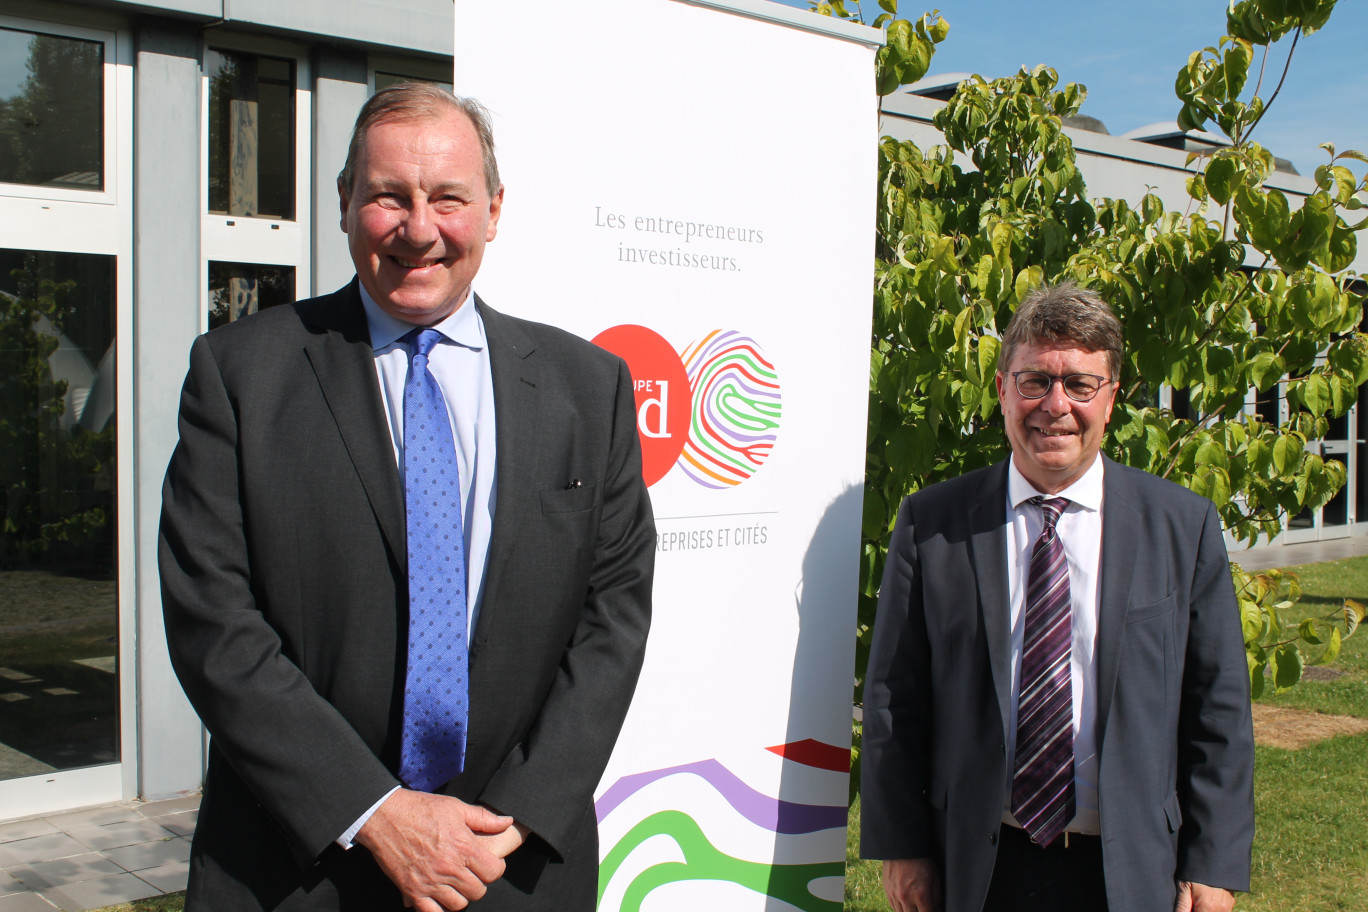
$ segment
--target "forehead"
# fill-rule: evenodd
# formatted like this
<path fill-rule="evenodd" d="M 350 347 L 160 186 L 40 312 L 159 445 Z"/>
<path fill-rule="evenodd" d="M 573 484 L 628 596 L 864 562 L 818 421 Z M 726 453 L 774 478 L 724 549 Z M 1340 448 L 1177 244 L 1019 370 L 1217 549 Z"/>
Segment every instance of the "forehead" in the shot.
<path fill-rule="evenodd" d="M 1055 374 L 1080 373 L 1090 373 L 1107 377 L 1110 373 L 1109 359 L 1106 352 L 1100 350 L 1090 351 L 1069 342 L 1043 342 L 1020 345 L 1014 353 L 1009 369 L 1013 371 L 1030 370 L 1039 370 Z"/>
<path fill-rule="evenodd" d="M 385 119 L 371 125 L 364 136 L 360 156 L 363 168 L 379 165 L 396 157 L 432 160 L 440 157 L 448 163 L 477 167 L 483 174 L 483 162 L 479 139 L 473 124 L 464 112 L 454 109 Z"/>

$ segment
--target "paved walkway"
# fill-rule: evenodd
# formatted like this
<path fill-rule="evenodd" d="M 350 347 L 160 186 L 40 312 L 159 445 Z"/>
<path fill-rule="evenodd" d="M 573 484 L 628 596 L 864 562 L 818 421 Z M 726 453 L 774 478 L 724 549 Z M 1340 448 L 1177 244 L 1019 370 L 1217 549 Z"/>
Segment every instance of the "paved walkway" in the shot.
<path fill-rule="evenodd" d="M 129 801 L 46 816 L 0 823 L 0 912 L 77 912 L 185 890 L 191 842 L 199 804 L 199 795 L 152 802 Z"/>
<path fill-rule="evenodd" d="M 1322 541 L 1259 547 L 1231 553 L 1230 558 L 1249 571 L 1342 559 L 1368 554 L 1368 536 L 1356 535 L 1348 537 Z"/>

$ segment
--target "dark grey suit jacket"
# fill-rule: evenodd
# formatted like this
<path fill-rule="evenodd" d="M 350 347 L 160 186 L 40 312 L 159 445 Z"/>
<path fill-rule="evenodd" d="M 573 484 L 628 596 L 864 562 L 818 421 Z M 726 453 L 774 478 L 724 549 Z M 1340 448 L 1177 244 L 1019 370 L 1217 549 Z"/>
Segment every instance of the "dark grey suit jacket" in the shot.
<path fill-rule="evenodd" d="M 1099 804 L 1107 894 L 1112 912 L 1172 912 L 1177 879 L 1247 891 L 1253 830 L 1253 743 L 1247 667 L 1239 616 L 1217 513 L 1210 502 L 1158 477 L 1108 461 L 1105 466 L 1098 642 Z M 941 865 L 948 912 L 979 912 L 986 896 L 1008 782 L 1005 745 L 1011 683 L 1006 536 L 1007 464 L 1003 463 L 926 488 L 904 500 L 897 519 L 883 579 L 865 690 L 862 766 L 862 854 L 871 859 L 934 857 Z"/>
<path fill-rule="evenodd" d="M 180 438 L 165 480 L 160 550 L 164 610 L 172 660 L 187 694 L 213 737 L 191 868 L 190 906 L 217 909 L 398 909 L 398 895 L 363 848 L 342 852 L 333 840 L 396 783 L 407 621 L 404 503 L 356 281 L 335 294 L 269 310 L 202 336 L 195 342 L 180 407 Z M 497 414 L 497 501 L 482 607 L 471 641 L 470 724 L 466 768 L 446 792 L 514 816 L 534 831 L 481 909 L 592 909 L 596 885 L 597 837 L 591 798 L 624 718 L 642 662 L 649 620 L 655 532 L 641 472 L 633 393 L 623 361 L 567 332 L 501 315 L 478 301 L 487 332 Z"/>

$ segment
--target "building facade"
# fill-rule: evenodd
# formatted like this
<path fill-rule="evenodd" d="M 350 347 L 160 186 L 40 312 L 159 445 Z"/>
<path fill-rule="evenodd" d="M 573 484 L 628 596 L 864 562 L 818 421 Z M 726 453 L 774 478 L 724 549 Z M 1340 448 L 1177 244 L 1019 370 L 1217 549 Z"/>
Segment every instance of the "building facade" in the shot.
<path fill-rule="evenodd" d="M 353 274 L 339 226 L 335 181 L 357 109 L 374 89 L 405 79 L 451 82 L 453 24 L 452 0 L 0 0 L 0 522 L 0 820 L 124 798 L 169 796 L 199 788 L 205 738 L 170 669 L 162 631 L 156 551 L 161 479 L 175 439 L 177 399 L 193 337 L 211 327 L 267 305 L 336 289 Z"/>

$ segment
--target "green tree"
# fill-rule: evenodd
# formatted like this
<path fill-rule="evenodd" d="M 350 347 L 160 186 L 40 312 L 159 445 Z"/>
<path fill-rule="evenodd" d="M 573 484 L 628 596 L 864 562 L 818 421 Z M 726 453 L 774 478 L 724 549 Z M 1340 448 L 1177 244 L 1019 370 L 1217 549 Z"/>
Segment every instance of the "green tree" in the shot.
<path fill-rule="evenodd" d="M 1327 23 L 1335 0 L 1243 0 L 1230 8 L 1227 37 L 1194 55 L 1176 80 L 1184 128 L 1211 123 L 1231 146 L 1190 160 L 1189 197 L 1174 211 L 1151 192 L 1138 201 L 1090 199 L 1062 120 L 1078 112 L 1087 91 L 1080 85 L 1059 86 L 1056 71 L 1042 66 L 1005 79 L 969 78 L 933 119 L 945 142 L 927 149 L 885 137 L 880 144 L 873 330 L 857 660 L 858 704 L 889 535 L 899 502 L 913 490 L 1004 458 L 1007 452 L 994 383 L 1000 336 L 1022 296 L 1041 283 L 1071 280 L 1098 291 L 1114 306 L 1125 327 L 1127 357 L 1104 451 L 1118 461 L 1162 475 L 1214 500 L 1227 531 L 1247 542 L 1276 533 L 1284 516 L 1323 505 L 1345 484 L 1343 466 L 1307 450 L 1307 442 L 1325 436 L 1328 415 L 1343 415 L 1368 377 L 1368 338 L 1358 332 L 1364 299 L 1353 271 L 1365 189 L 1342 162 L 1364 156 L 1327 148 L 1329 162 L 1316 172 L 1316 190 L 1297 207 L 1266 182 L 1273 170 L 1273 156 L 1250 137 L 1278 90 L 1265 97 L 1262 77 L 1273 45 L 1288 37 L 1287 68 L 1297 42 Z M 1289 580 L 1232 569 L 1242 609 L 1253 692 L 1294 685 L 1307 659 L 1328 663 L 1363 614 L 1354 604 L 1325 619 L 1289 626 L 1282 621 L 1298 595 Z M 880 93 L 922 77 L 949 26 L 934 12 L 913 22 L 897 19 L 897 0 L 878 0 L 888 43 L 877 58 Z M 1248 390 L 1267 394 L 1283 381 L 1291 416 L 1277 425 L 1245 410 Z M 1188 398 L 1190 415 L 1157 406 L 1164 384 Z M 812 5 L 819 13 L 857 20 L 860 10 L 839 2 Z"/>

